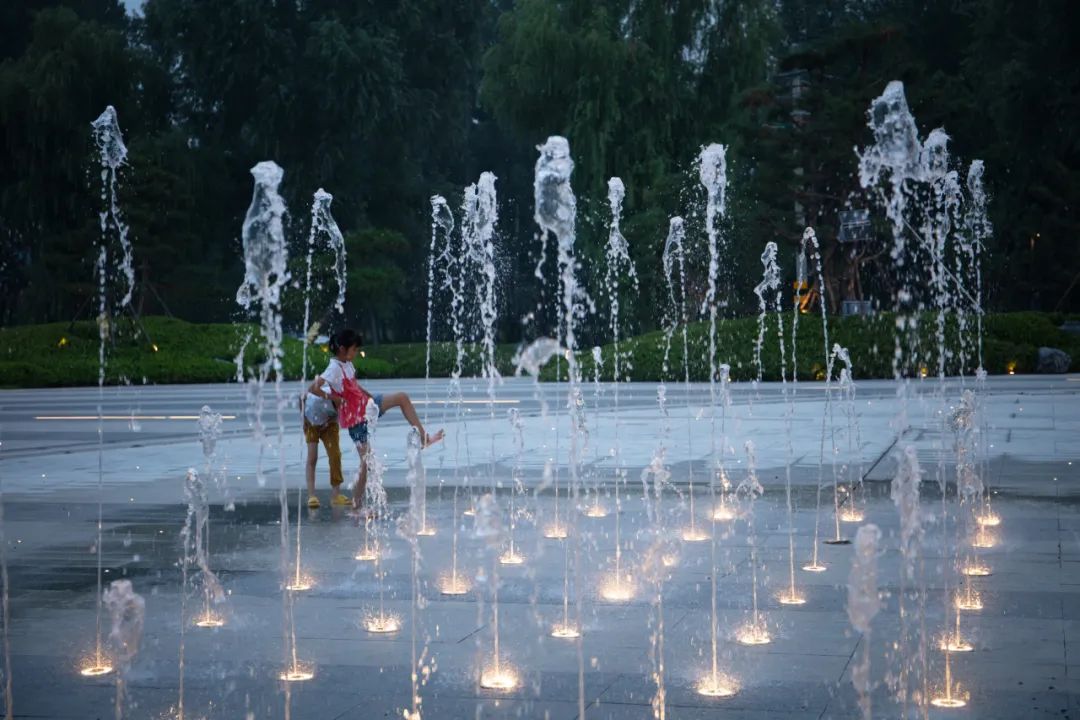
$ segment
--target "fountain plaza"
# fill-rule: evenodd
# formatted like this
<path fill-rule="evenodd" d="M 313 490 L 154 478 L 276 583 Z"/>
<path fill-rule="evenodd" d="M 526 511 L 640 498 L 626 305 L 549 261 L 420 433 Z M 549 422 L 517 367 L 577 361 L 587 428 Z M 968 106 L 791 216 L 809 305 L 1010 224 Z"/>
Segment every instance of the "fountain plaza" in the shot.
<path fill-rule="evenodd" d="M 612 386 L 605 383 L 583 455 L 581 488 L 594 495 L 567 500 L 566 473 L 543 472 L 567 423 L 565 413 L 542 418 L 533 381 L 509 378 L 499 388 L 499 418 L 491 422 L 482 381 L 463 383 L 464 419 L 437 402 L 422 406 L 430 426 L 447 428 L 447 441 L 424 452 L 427 525 L 435 534 L 418 538 L 416 603 L 412 589 L 413 547 L 398 524 L 410 507 L 405 425 L 395 417 L 376 429 L 375 444 L 384 461 L 389 510 L 380 532 L 329 506 L 303 512 L 301 570 L 312 586 L 295 594 L 296 646 L 300 663 L 314 675 L 307 682 L 283 682 L 280 512 L 274 478 L 262 489 L 255 480 L 256 450 L 245 427 L 246 397 L 237 385 L 107 389 L 105 416 L 142 408 L 142 430 L 133 433 L 130 419 L 105 421 L 102 548 L 104 581 L 126 577 L 146 602 L 142 645 L 125 677 L 129 717 L 177 717 L 180 645 L 184 641 L 184 716 L 191 717 L 398 718 L 413 707 L 412 667 L 418 667 L 417 704 L 425 717 L 578 717 L 650 718 L 661 687 L 665 717 L 846 718 L 861 713 L 850 676 L 867 640 L 853 630 L 845 607 L 855 546 L 819 542 L 821 572 L 808 572 L 817 517 L 821 542 L 834 536 L 832 439 L 822 465 L 820 423 L 799 421 L 790 426 L 797 606 L 778 602 L 790 583 L 784 473 L 786 445 L 780 383 L 734 384 L 726 434 L 732 451 L 727 472 L 734 486 L 746 477 L 745 439 L 753 439 L 763 493 L 755 504 L 758 603 L 769 644 L 742 645 L 738 635 L 752 613 L 749 520 L 712 520 L 716 500 L 704 482 L 695 489 L 696 526 L 704 538 L 680 538 L 689 522 L 688 478 L 709 462 L 708 423 L 697 420 L 665 440 L 670 482 L 659 501 L 673 541 L 657 544 L 641 482 L 660 433 L 653 384 L 623 384 L 619 415 L 614 415 Z M 970 579 L 982 608 L 960 611 L 960 631 L 971 652 L 952 652 L 950 672 L 965 708 L 926 707 L 932 717 L 1071 717 L 1080 712 L 1080 508 L 1079 377 L 1013 377 L 987 380 L 988 433 L 986 479 L 998 524 L 984 529 L 985 545 L 969 553 L 992 574 Z M 115 677 L 81 677 L 80 665 L 94 647 L 97 495 L 96 416 L 96 390 L 34 390 L 2 393 L 4 526 L 10 587 L 10 648 L 16 717 L 89 718 L 114 714 Z M 903 712 L 886 680 L 909 661 L 897 657 L 901 565 L 899 516 L 890 495 L 900 443 L 914 448 L 924 473 L 922 503 L 930 510 L 940 501 L 932 476 L 956 471 L 952 439 L 942 437 L 933 379 L 913 383 L 907 425 L 897 434 L 894 382 L 858 382 L 859 450 L 837 449 L 842 539 L 871 522 L 882 530 L 876 584 L 883 595 L 868 644 L 873 712 L 887 718 Z M 203 603 L 193 589 L 181 615 L 185 472 L 199 465 L 198 408 L 206 402 L 224 415 L 216 456 L 228 481 L 209 486 L 209 554 L 225 596 L 211 607 L 221 627 L 197 627 Z M 949 556 L 942 556 L 942 523 L 924 527 L 926 688 L 934 696 L 944 691 L 941 640 L 955 629 Z M 496 547 L 476 532 L 477 518 L 462 514 L 491 491 L 488 447 L 493 435 L 502 520 Z M 292 516 L 303 484 L 302 441 L 295 412 L 289 412 L 283 452 Z M 488 689 L 480 685 L 493 660 L 491 582 L 497 572 L 500 669 L 514 686 Z M 716 579 L 718 664 L 728 698 L 697 692 L 712 671 L 712 583 Z M 570 571 L 569 615 L 563 615 L 567 540 L 545 538 L 542 530 L 555 521 L 578 530 Z M 800 383 L 794 401 L 797 418 L 820 418 L 825 384 Z M 447 381 L 371 381 L 372 389 L 404 388 L 418 398 L 445 398 Z M 626 596 L 604 597 L 616 547 L 617 517 Z M 492 565 L 509 540 L 509 500 L 518 476 L 513 532 L 520 565 Z M 455 524 L 460 595 L 445 594 Z M 527 443 L 520 457 L 504 409 L 519 410 Z M 626 479 L 615 502 L 613 445 L 619 433 Z M 685 390 L 671 386 L 669 423 L 679 428 Z M 378 614 L 381 573 L 384 615 L 397 623 L 385 633 L 364 624 Z M 566 616 L 582 641 L 551 636 Z M 563 387 L 545 383 L 538 389 L 552 406 Z M 690 387 L 690 415 L 708 390 Z M 368 541 L 379 561 L 355 559 Z M 355 454 L 345 456 L 347 475 L 359 465 Z M 458 477 L 458 517 L 453 516 L 454 478 Z M 605 518 L 586 515 L 592 505 L 605 508 Z M 856 510 L 861 522 L 846 522 L 845 509 Z M 658 547 L 661 571 L 648 567 Z M 318 489 L 327 498 L 324 463 Z"/>

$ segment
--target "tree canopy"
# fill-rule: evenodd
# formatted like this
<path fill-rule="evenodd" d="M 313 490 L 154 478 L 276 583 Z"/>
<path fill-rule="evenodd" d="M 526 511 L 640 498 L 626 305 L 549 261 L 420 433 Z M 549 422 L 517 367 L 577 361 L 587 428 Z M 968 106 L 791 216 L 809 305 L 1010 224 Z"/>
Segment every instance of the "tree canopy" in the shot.
<path fill-rule="evenodd" d="M 702 193 L 691 165 L 703 144 L 727 144 L 731 200 L 724 228 L 724 294 L 729 315 L 747 310 L 765 242 L 795 248 L 806 224 L 815 227 L 824 247 L 828 307 L 836 312 L 841 300 L 888 291 L 889 277 L 873 245 L 855 259 L 837 241 L 839 211 L 873 205 L 857 186 L 855 147 L 869 143 L 865 108 L 891 79 L 903 80 L 921 133 L 942 125 L 958 163 L 985 159 L 993 225 L 986 275 L 988 303 L 994 309 L 1080 310 L 1080 144 L 1080 69 L 1072 58 L 1071 38 L 1080 30 L 1080 7 L 1066 0 L 1041 0 L 1020 5 L 1002 0 L 723 0 L 406 0 L 390 4 L 367 0 L 148 0 L 134 17 L 116 0 L 24 0 L 0 8 L 0 323 L 65 321 L 81 315 L 93 291 L 93 249 L 100 201 L 89 124 L 108 104 L 116 107 L 130 152 L 119 195 L 135 243 L 138 311 L 196 320 L 229 320 L 242 269 L 237 236 L 251 194 L 250 166 L 271 158 L 286 170 L 282 190 L 290 209 L 289 234 L 300 248 L 313 192 L 322 186 L 334 194 L 333 213 L 345 233 L 350 265 L 346 317 L 374 340 L 422 338 L 431 194 L 440 193 L 458 208 L 463 187 L 487 169 L 498 175 L 502 337 L 511 342 L 520 334 L 519 319 L 537 305 L 531 183 L 536 145 L 555 133 L 570 138 L 581 213 L 579 246 L 585 280 L 598 290 L 607 229 L 606 180 L 617 174 L 628 188 L 623 225 L 643 288 L 629 312 L 634 329 L 654 329 L 662 275 L 659 258 L 669 215 L 686 215 L 688 232 L 700 236 Z M 291 311 L 285 320 L 299 331 L 299 317 Z M 588 342 L 604 340 L 600 322 Z"/>

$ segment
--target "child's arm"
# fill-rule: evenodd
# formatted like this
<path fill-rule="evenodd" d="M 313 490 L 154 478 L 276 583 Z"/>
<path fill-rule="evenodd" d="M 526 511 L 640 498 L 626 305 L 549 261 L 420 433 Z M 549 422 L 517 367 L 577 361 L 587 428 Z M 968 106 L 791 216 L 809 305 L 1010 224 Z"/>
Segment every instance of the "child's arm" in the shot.
<path fill-rule="evenodd" d="M 335 408 L 339 407 L 341 401 L 340 397 L 335 396 L 331 393 L 323 389 L 323 383 L 329 385 L 325 378 L 319 376 L 313 381 L 308 390 L 312 394 L 323 399 L 328 399 L 334 404 Z"/>

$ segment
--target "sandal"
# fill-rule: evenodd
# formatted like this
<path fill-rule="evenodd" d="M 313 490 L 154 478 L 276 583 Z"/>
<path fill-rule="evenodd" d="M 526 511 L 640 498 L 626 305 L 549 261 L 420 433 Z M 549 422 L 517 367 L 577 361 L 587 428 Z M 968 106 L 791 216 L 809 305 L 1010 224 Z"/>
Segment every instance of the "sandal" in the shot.
<path fill-rule="evenodd" d="M 350 506 L 352 503 L 350 498 L 341 493 L 338 493 L 332 497 L 331 504 L 335 506 Z"/>
<path fill-rule="evenodd" d="M 316 509 L 320 508 L 321 504 L 317 496 L 311 495 L 307 502 L 307 507 L 310 509 Z"/>

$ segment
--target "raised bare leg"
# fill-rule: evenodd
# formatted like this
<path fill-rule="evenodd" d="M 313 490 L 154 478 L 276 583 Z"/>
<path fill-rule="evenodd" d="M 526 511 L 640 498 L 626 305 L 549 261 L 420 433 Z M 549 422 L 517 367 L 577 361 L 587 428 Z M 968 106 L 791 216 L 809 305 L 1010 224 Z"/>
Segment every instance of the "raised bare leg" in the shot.
<path fill-rule="evenodd" d="M 401 392 L 385 393 L 380 411 L 384 413 L 394 408 L 400 408 L 403 415 L 409 424 L 419 431 L 425 447 L 429 446 L 441 440 L 445 434 L 441 429 L 434 434 L 429 436 L 426 432 L 420 420 L 413 404 L 407 393 Z"/>

